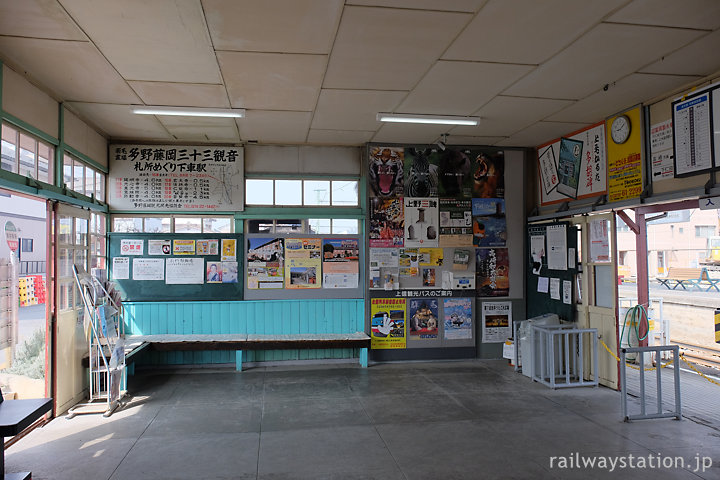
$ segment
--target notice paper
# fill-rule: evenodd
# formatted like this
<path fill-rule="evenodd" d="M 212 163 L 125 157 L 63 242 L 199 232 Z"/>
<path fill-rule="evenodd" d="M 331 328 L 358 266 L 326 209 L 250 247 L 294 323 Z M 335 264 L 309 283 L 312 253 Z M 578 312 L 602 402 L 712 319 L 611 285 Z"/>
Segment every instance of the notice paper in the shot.
<path fill-rule="evenodd" d="M 551 299 L 558 300 L 560 300 L 560 279 L 558 278 L 551 278 L 550 281 L 550 295 Z"/>
<path fill-rule="evenodd" d="M 572 285 L 571 281 L 565 280 L 563 280 L 562 285 L 563 304 L 571 304 L 571 293 Z"/>
<path fill-rule="evenodd" d="M 133 258 L 133 280 L 140 280 L 144 281 L 149 280 L 164 280 L 164 274 L 165 260 L 162 258 Z"/>
<path fill-rule="evenodd" d="M 540 277 L 538 278 L 538 282 L 537 291 L 540 293 L 548 293 L 549 289 L 549 278 L 547 277 Z"/>
<path fill-rule="evenodd" d="M 548 268 L 552 270 L 567 270 L 567 246 L 566 225 L 552 225 L 547 227 L 547 248 Z"/>
<path fill-rule="evenodd" d="M 113 268 L 112 272 L 114 280 L 120 280 L 129 279 L 129 257 L 113 257 Z"/>
<path fill-rule="evenodd" d="M 205 263 L 202 257 L 182 257 L 178 258 L 168 258 L 166 261 L 166 284 L 204 284 L 205 280 Z"/>

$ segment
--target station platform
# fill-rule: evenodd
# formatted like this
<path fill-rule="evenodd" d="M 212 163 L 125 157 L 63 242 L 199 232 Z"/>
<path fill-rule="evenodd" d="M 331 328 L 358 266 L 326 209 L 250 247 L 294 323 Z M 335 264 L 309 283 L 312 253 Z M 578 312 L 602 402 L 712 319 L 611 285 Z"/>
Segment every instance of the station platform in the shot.
<path fill-rule="evenodd" d="M 129 404 L 108 418 L 86 415 L 67 420 L 61 417 L 34 431 L 9 448 L 6 455 L 6 471 L 32 470 L 34 479 L 440 479 L 549 478 L 720 479 L 720 423 L 711 417 L 636 421 L 628 424 L 621 420 L 620 393 L 603 387 L 552 390 L 525 377 L 501 360 L 467 361 L 376 364 L 364 370 L 352 364 L 258 367 L 239 373 L 226 369 L 185 369 L 141 371 L 131 379 Z"/>

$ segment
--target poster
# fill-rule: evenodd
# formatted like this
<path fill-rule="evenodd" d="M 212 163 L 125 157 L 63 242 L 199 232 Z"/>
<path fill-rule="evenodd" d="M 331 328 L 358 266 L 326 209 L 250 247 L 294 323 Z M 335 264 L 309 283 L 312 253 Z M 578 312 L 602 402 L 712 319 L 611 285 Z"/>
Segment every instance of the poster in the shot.
<path fill-rule="evenodd" d="M 473 333 L 472 298 L 447 298 L 443 300 L 444 326 L 444 338 L 448 340 L 472 339 Z"/>
<path fill-rule="evenodd" d="M 505 189 L 504 186 L 504 150 L 482 150 L 480 151 L 472 151 L 472 180 L 473 184 L 472 189 L 472 196 L 475 198 L 504 198 Z"/>
<path fill-rule="evenodd" d="M 285 287 L 289 289 L 296 289 L 321 288 L 321 238 L 296 238 L 298 239 L 287 238 L 285 241 Z"/>
<path fill-rule="evenodd" d="M 610 262 L 609 230 L 609 220 L 599 219 L 601 220 L 592 220 L 589 222 L 590 238 L 590 262 Z"/>
<path fill-rule="evenodd" d="M 144 247 L 144 240 L 140 239 L 121 239 L 120 244 L 120 251 L 121 255 L 143 255 Z"/>
<path fill-rule="evenodd" d="M 652 125 L 650 131 L 650 145 L 651 159 L 652 177 L 653 181 L 658 181 L 674 178 L 673 132 L 672 125 L 672 119 L 668 120 Z"/>
<path fill-rule="evenodd" d="M 221 261 L 235 261 L 237 258 L 237 239 L 222 239 Z M 281 251 L 279 255 L 283 255 Z"/>
<path fill-rule="evenodd" d="M 478 248 L 476 251 L 476 282 L 477 295 L 482 297 L 495 296 L 509 296 L 509 257 L 507 248 Z"/>
<path fill-rule="evenodd" d="M 560 279 L 558 278 L 550 278 L 550 283 L 549 287 L 550 291 L 550 298 L 554 300 L 560 300 Z"/>
<path fill-rule="evenodd" d="M 403 198 L 384 198 L 374 197 L 370 199 L 369 247 L 402 247 L 404 242 L 404 219 Z"/>
<path fill-rule="evenodd" d="M 712 157 L 713 151 L 712 146 L 713 136 L 711 117 L 710 92 L 706 92 L 683 101 L 673 102 L 673 119 L 675 176 L 689 175 L 705 171 L 713 167 Z"/>
<path fill-rule="evenodd" d="M 538 275 L 540 274 L 543 263 L 543 259 L 545 256 L 545 235 L 531 235 L 530 240 L 530 249 L 532 270 L 533 274 Z"/>
<path fill-rule="evenodd" d="M 484 302 L 482 305 L 482 322 L 483 326 L 482 343 L 503 343 L 507 339 L 512 337 L 512 306 L 511 302 Z"/>
<path fill-rule="evenodd" d="M 406 299 L 390 298 L 386 299 L 371 299 L 371 349 L 401 349 L 406 348 L 406 334 L 405 317 Z"/>
<path fill-rule="evenodd" d="M 434 339 L 438 337 L 438 299 L 409 299 L 408 305 L 409 339 Z"/>
<path fill-rule="evenodd" d="M 384 267 L 398 267 L 399 257 L 399 253 L 398 249 L 390 248 L 369 248 L 369 266 L 370 288 L 381 288 L 380 279 L 380 269 Z"/>
<path fill-rule="evenodd" d="M 444 252 L 442 248 L 418 248 L 418 262 L 419 266 L 442 266 L 443 264 Z"/>
<path fill-rule="evenodd" d="M 506 246 L 507 232 L 505 212 L 505 204 L 504 199 L 494 198 L 472 198 L 472 205 L 473 231 L 473 244 L 480 247 L 495 246 Z"/>
<path fill-rule="evenodd" d="M 554 270 L 567 270 L 567 240 L 566 225 L 563 224 L 559 225 L 549 225 L 546 230 L 547 252 L 547 264 L 549 269 Z"/>
<path fill-rule="evenodd" d="M 398 264 L 400 268 L 399 273 L 402 276 L 410 276 L 414 277 L 419 275 L 419 265 L 418 248 L 404 248 L 399 250 L 400 254 Z"/>
<path fill-rule="evenodd" d="M 222 273 L 221 277 L 222 283 L 238 283 L 238 262 L 234 261 L 221 261 Z"/>
<path fill-rule="evenodd" d="M 167 285 L 178 284 L 203 284 L 205 281 L 205 263 L 203 258 L 199 257 L 182 257 L 180 258 L 169 258 L 165 260 L 165 281 Z M 163 261 L 162 258 L 157 260 Z"/>
<path fill-rule="evenodd" d="M 284 285 L 284 238 L 266 238 L 247 238 L 247 289 L 282 289 Z M 235 243 L 227 244 L 223 239 L 222 246 L 222 258 L 233 258 L 230 253 L 235 254 Z"/>
<path fill-rule="evenodd" d="M 129 279 L 129 257 L 114 257 L 112 265 L 112 275 L 114 280 L 120 280 Z"/>
<path fill-rule="evenodd" d="M 322 249 L 323 288 L 357 288 L 359 284 L 359 244 L 358 239 L 351 238 L 349 239 L 329 239 L 327 238 L 322 240 Z"/>
<path fill-rule="evenodd" d="M 213 261 L 208 261 L 206 267 L 206 283 L 222 283 L 222 266 L 221 262 Z"/>
<path fill-rule="evenodd" d="M 436 287 L 436 268 L 422 268 L 422 283 L 423 287 L 427 287 L 432 288 Z"/>
<path fill-rule="evenodd" d="M 636 107 L 617 116 L 608 119 L 606 123 L 608 142 L 607 148 L 608 192 L 608 201 L 612 202 L 626 200 L 640 197 L 643 189 L 643 157 L 644 139 L 642 115 L 640 107 Z M 630 129 L 626 141 L 617 144 L 612 137 L 612 129 L 615 122 L 624 117 Z"/>
<path fill-rule="evenodd" d="M 196 240 L 196 255 L 218 255 L 218 240 Z"/>
<path fill-rule="evenodd" d="M 177 239 L 173 241 L 173 255 L 195 255 L 195 240 L 183 239 Z"/>
<path fill-rule="evenodd" d="M 440 231 L 439 246 L 472 246 L 472 204 L 471 199 L 463 199 L 439 198 L 439 215 Z"/>
<path fill-rule="evenodd" d="M 141 281 L 164 280 L 164 276 L 165 260 L 161 258 L 157 259 L 153 258 L 133 258 L 133 270 L 132 279 Z"/>
<path fill-rule="evenodd" d="M 467 149 L 461 150 L 448 147 L 443 151 L 438 149 L 433 149 L 433 153 L 431 156 L 431 163 L 437 164 L 438 184 L 438 195 L 441 197 L 464 198 L 468 199 L 472 197 L 472 163 L 473 155 L 471 150 Z"/>
<path fill-rule="evenodd" d="M 169 239 L 167 240 L 148 240 L 148 255 L 154 255 L 158 256 L 163 255 L 170 255 L 172 252 L 172 243 Z"/>
<path fill-rule="evenodd" d="M 404 197 L 405 224 L 405 247 L 418 247 L 422 246 L 439 247 L 439 242 L 438 236 L 439 230 L 439 206 L 437 198 Z"/>
<path fill-rule="evenodd" d="M 404 152 L 403 148 L 389 147 L 384 147 L 370 147 L 369 158 L 369 178 L 370 188 L 369 192 L 371 197 L 399 197 L 403 196 L 404 175 L 403 176 L 404 158 Z"/>
<path fill-rule="evenodd" d="M 572 200 L 599 196 L 607 193 L 607 162 L 604 121 L 537 147 L 538 155 L 538 166 L 540 189 L 540 202 L 542 206 Z M 561 143 L 565 148 L 565 154 L 560 159 Z M 581 147 L 579 156 L 575 150 L 575 146 Z M 574 163 L 578 157 L 580 161 L 579 166 Z M 575 178 L 577 182 L 575 189 Z"/>
<path fill-rule="evenodd" d="M 242 211 L 244 206 L 243 147 L 206 146 L 141 145 L 117 144 L 109 147 L 109 172 L 107 186 L 108 203 L 113 210 L 176 211 L 192 211 L 198 213 L 212 211 Z"/>
<path fill-rule="evenodd" d="M 464 271 L 468 270 L 468 268 L 470 261 L 471 249 L 464 249 L 456 248 L 453 252 L 453 263 L 452 270 Z"/>
<path fill-rule="evenodd" d="M 380 287 L 385 290 L 394 290 L 399 289 L 399 269 L 395 267 L 381 267 L 380 270 Z"/>
<path fill-rule="evenodd" d="M 434 149 L 430 148 L 421 149 L 411 148 L 405 148 L 404 179 L 404 195 L 407 197 L 438 197 L 438 167 Z"/>

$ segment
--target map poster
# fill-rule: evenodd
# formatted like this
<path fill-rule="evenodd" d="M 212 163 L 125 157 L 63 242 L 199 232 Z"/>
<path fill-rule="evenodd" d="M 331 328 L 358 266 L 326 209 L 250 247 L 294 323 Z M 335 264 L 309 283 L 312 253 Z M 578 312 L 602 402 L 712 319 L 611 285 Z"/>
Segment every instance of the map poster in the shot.
<path fill-rule="evenodd" d="M 296 289 L 321 288 L 321 258 L 322 250 L 320 238 L 287 238 L 285 241 L 285 288 L 290 289 Z"/>
<path fill-rule="evenodd" d="M 402 349 L 406 348 L 406 328 L 405 321 L 406 299 L 402 298 L 376 298 L 371 300 L 371 349 Z"/>
<path fill-rule="evenodd" d="M 473 333 L 472 298 L 447 298 L 443 300 L 444 326 L 444 338 L 447 340 L 472 339 Z"/>
<path fill-rule="evenodd" d="M 410 339 L 433 339 L 438 337 L 438 299 L 427 298 L 429 299 L 408 299 L 408 306 L 409 335 Z"/>

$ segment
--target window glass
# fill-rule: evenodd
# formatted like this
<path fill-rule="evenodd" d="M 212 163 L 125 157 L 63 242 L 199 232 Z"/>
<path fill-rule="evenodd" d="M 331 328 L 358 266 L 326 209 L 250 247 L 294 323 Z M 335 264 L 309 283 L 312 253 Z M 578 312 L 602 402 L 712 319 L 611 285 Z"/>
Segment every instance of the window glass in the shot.
<path fill-rule="evenodd" d="M 274 196 L 273 189 L 273 180 L 248 179 L 246 182 L 246 203 L 250 205 L 273 205 L 273 200 Z"/>
<path fill-rule="evenodd" d="M 10 172 L 17 173 L 17 130 L 16 130 L 4 124 L 2 126 L 2 145 L 1 149 L 2 159 L 2 169 Z"/>
<path fill-rule="evenodd" d="M 20 134 L 19 139 L 20 139 L 19 162 L 19 174 L 25 176 L 32 178 L 36 178 L 36 173 L 35 169 L 36 161 L 36 143 L 35 139 L 24 134 Z"/>
<path fill-rule="evenodd" d="M 27 253 L 33 252 L 33 239 L 25 238 L 23 238 L 21 244 L 21 251 L 24 252 L 29 252 Z"/>
<path fill-rule="evenodd" d="M 302 205 L 302 180 L 275 180 L 275 205 Z"/>
<path fill-rule="evenodd" d="M 97 200 L 105 202 L 105 175 L 99 172 L 95 172 L 95 195 Z"/>
<path fill-rule="evenodd" d="M 85 175 L 84 172 L 85 166 L 80 162 L 76 160 L 73 163 L 73 180 L 72 189 L 76 192 L 84 194 L 85 190 L 84 185 L 84 179 Z"/>
<path fill-rule="evenodd" d="M 52 183 L 50 175 L 50 168 L 53 149 L 47 145 L 41 142 L 38 142 L 38 155 L 37 180 L 47 183 Z"/>
<path fill-rule="evenodd" d="M 59 216 L 59 228 L 58 235 L 60 244 L 70 244 L 72 241 L 73 230 L 73 226 L 72 217 L 68 216 Z"/>
<path fill-rule="evenodd" d="M 305 180 L 304 183 L 304 205 L 330 205 L 330 181 Z"/>
<path fill-rule="evenodd" d="M 203 232 L 214 233 L 232 233 L 232 224 L 234 220 L 230 218 L 214 217 L 209 217 L 207 218 L 203 218 Z"/>
<path fill-rule="evenodd" d="M 308 219 L 309 233 L 318 234 L 331 234 L 331 223 L 330 219 Z"/>
<path fill-rule="evenodd" d="M 144 232 L 151 233 L 171 233 L 171 217 L 146 217 L 144 221 Z"/>
<path fill-rule="evenodd" d="M 175 217 L 175 227 L 174 231 L 177 233 L 199 233 L 202 231 L 201 226 L 201 217 Z"/>
<path fill-rule="evenodd" d="M 332 234 L 358 234 L 358 220 L 354 219 L 332 219 Z"/>
<path fill-rule="evenodd" d="M 274 220 L 254 220 L 248 220 L 248 233 L 272 233 L 274 230 Z"/>
<path fill-rule="evenodd" d="M 141 232 L 143 231 L 143 225 L 142 227 L 143 219 L 140 217 L 114 217 L 113 220 L 113 231 L 116 232 L 128 233 Z"/>
<path fill-rule="evenodd" d="M 73 189 L 73 162 L 71 157 L 65 155 L 63 158 L 63 181 L 67 188 Z"/>
<path fill-rule="evenodd" d="M 86 165 L 85 170 L 85 195 L 90 196 L 95 193 L 95 171 Z"/>
<path fill-rule="evenodd" d="M 88 225 L 88 220 L 83 218 L 75 218 L 76 223 L 75 230 L 75 245 L 85 246 L 87 245 Z"/>
<path fill-rule="evenodd" d="M 282 220 L 277 220 L 275 226 L 275 233 L 288 233 L 303 232 L 303 227 L 302 220 L 298 219 L 292 219 L 288 220 L 284 219 Z"/>
<path fill-rule="evenodd" d="M 358 206 L 358 181 L 332 181 L 332 206 Z"/>

